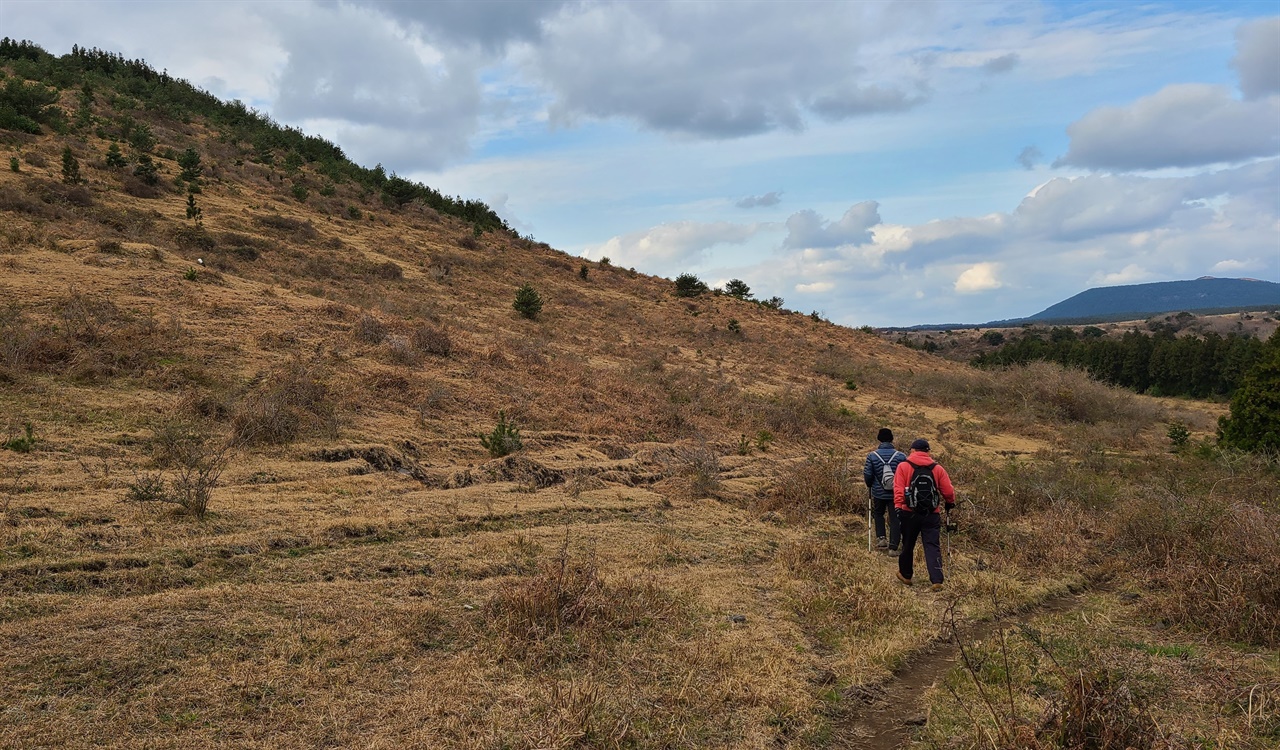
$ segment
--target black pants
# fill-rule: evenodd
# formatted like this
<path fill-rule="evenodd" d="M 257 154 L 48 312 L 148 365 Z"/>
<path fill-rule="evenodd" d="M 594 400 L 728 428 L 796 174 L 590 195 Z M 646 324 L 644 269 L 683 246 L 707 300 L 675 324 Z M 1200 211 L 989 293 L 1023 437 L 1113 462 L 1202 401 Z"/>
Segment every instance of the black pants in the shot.
<path fill-rule="evenodd" d="M 881 498 L 872 495 L 872 511 L 876 538 L 886 537 L 885 520 L 886 511 L 888 513 L 889 525 L 887 539 L 890 548 L 898 549 L 900 537 L 900 526 L 897 511 L 893 504 L 893 497 Z"/>
<path fill-rule="evenodd" d="M 937 513 L 918 514 L 895 509 L 899 516 L 902 536 L 902 550 L 898 557 L 899 571 L 904 578 L 911 579 L 913 575 L 914 550 L 917 537 L 922 541 L 925 559 L 931 583 L 940 584 L 944 581 L 942 567 L 940 544 L 941 516 Z"/>

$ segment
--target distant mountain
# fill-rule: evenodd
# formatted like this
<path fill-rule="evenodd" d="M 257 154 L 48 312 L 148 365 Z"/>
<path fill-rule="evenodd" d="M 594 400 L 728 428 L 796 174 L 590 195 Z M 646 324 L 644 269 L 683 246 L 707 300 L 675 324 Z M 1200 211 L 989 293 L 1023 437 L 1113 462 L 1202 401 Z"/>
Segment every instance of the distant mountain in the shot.
<path fill-rule="evenodd" d="M 1111 318 L 1121 315 L 1145 316 L 1162 313 L 1185 311 L 1190 312 L 1272 305 L 1280 306 L 1280 284 L 1261 280 L 1217 278 L 1205 276 L 1195 280 L 1151 283 L 1088 289 L 1025 319 L 1037 322 L 1068 319 Z"/>

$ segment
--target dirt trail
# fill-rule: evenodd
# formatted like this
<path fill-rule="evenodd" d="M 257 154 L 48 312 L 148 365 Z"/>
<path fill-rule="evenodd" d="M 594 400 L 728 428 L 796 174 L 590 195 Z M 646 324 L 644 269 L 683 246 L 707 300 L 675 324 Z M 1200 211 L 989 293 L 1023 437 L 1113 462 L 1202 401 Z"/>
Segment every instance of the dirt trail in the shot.
<path fill-rule="evenodd" d="M 957 664 L 960 657 L 958 643 L 949 639 L 914 655 L 886 682 L 878 685 L 854 686 L 848 693 L 852 706 L 849 713 L 836 721 L 836 736 L 844 738 L 847 746 L 868 750 L 895 750 L 907 744 L 912 726 L 923 724 L 927 715 L 922 700 L 923 694 Z M 987 638 L 999 629 L 1035 616 L 1066 613 L 1079 608 L 1085 603 L 1085 593 L 1053 597 L 1030 609 L 1007 614 L 992 620 L 976 623 L 960 629 L 961 638 L 968 642 Z"/>

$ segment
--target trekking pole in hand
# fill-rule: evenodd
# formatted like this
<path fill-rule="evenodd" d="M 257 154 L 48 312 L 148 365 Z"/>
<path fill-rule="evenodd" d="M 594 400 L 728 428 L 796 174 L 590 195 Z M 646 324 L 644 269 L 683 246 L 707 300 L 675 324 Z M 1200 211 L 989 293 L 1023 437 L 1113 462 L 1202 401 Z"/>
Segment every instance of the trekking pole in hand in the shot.
<path fill-rule="evenodd" d="M 872 510 L 874 502 L 870 492 L 868 496 L 867 517 L 867 526 L 868 554 L 873 552 Z"/>

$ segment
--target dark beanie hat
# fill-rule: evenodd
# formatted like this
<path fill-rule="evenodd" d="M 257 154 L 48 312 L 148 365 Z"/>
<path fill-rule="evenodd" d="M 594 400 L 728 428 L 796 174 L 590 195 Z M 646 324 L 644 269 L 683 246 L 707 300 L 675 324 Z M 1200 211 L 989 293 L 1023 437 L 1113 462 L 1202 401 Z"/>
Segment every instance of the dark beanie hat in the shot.
<path fill-rule="evenodd" d="M 925 438 L 916 438 L 911 444 L 909 449 L 913 450 L 929 452 L 930 448 L 929 442 Z"/>
<path fill-rule="evenodd" d="M 877 438 L 878 441 L 884 443 L 892 443 L 894 439 L 892 430 L 888 428 L 882 428 L 878 431 Z"/>

